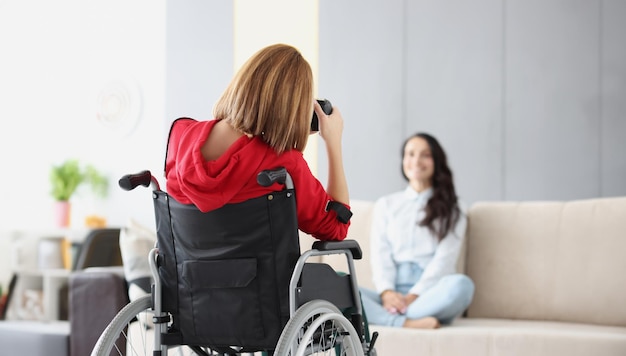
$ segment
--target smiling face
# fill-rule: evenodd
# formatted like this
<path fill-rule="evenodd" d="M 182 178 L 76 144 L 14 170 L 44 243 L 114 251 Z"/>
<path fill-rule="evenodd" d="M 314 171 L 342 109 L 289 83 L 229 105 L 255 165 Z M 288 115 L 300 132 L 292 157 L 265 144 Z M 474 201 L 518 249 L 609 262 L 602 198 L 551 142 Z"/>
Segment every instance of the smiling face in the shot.
<path fill-rule="evenodd" d="M 424 138 L 418 137 L 413 137 L 405 143 L 402 163 L 404 175 L 408 179 L 411 186 L 416 190 L 420 191 L 429 187 L 432 186 L 432 180 L 434 173 L 434 161 L 430 147 L 428 143 Z"/>

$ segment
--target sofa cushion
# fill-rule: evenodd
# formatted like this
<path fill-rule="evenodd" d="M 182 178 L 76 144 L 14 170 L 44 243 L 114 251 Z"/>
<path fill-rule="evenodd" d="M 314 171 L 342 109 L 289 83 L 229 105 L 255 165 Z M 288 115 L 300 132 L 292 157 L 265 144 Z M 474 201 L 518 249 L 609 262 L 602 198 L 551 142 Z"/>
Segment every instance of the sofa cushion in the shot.
<path fill-rule="evenodd" d="M 128 283 L 128 293 L 131 302 L 145 295 L 150 293 L 152 281 L 149 263 L 149 252 L 155 247 L 156 239 L 156 232 L 152 229 L 147 228 L 131 218 L 125 227 L 120 230 L 119 243 L 123 264 L 125 278 Z"/>
<path fill-rule="evenodd" d="M 452 325 L 434 330 L 425 330 L 374 326 L 370 326 L 370 331 L 379 331 L 379 336 L 376 348 L 379 354 L 390 355 L 405 355 L 407 350 L 411 350 L 411 354 L 435 356 L 470 355 L 492 356 L 505 355 L 516 355 L 551 356 L 555 355 L 584 356 L 590 355 L 619 356 L 626 354 L 626 328 L 554 322 L 462 318 L 456 320 Z"/>
<path fill-rule="evenodd" d="M 484 202 L 475 204 L 469 211 L 469 222 L 467 238 L 467 273 L 475 282 L 476 290 L 473 302 L 468 311 L 468 317 L 485 318 L 502 318 L 590 323 L 606 325 L 626 326 L 626 310 L 623 306 L 626 296 L 626 259 L 623 254 L 626 249 L 626 218 L 626 198 L 603 198 L 564 202 Z"/>

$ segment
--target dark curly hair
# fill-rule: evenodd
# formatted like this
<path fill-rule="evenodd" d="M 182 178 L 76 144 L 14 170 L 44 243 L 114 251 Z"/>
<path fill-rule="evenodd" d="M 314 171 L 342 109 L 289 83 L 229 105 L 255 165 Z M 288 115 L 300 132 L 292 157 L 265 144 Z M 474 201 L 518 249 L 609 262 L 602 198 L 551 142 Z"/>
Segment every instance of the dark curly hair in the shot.
<path fill-rule="evenodd" d="M 404 158 L 404 149 L 410 140 L 417 137 L 424 139 L 428 143 L 434 163 L 434 170 L 432 181 L 433 195 L 428 201 L 425 209 L 426 215 L 420 223 L 421 226 L 426 226 L 431 232 L 437 236 L 440 241 L 453 229 L 458 221 L 461 212 L 458 205 L 458 201 L 453 181 L 453 174 L 447 163 L 447 157 L 443 149 L 439 143 L 434 137 L 427 133 L 419 132 L 406 139 L 402 146 L 402 158 Z M 402 168 L 402 175 L 407 181 L 409 180 Z"/>

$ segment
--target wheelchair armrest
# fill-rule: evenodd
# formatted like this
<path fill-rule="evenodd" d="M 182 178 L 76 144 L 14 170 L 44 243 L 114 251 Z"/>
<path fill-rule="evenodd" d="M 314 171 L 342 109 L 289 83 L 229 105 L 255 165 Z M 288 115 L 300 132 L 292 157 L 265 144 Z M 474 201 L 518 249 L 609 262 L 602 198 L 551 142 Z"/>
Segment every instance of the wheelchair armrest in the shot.
<path fill-rule="evenodd" d="M 356 240 L 344 240 L 342 241 L 317 241 L 313 243 L 312 248 L 313 249 L 321 251 L 346 250 L 350 250 L 352 254 L 353 259 L 358 260 L 362 258 L 362 252 L 360 246 Z"/>

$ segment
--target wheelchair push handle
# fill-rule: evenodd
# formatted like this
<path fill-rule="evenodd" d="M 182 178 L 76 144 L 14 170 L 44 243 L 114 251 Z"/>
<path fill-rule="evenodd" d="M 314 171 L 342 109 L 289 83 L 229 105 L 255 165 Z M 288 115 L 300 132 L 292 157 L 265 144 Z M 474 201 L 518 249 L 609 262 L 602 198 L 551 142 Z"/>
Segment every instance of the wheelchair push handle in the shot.
<path fill-rule="evenodd" d="M 261 171 L 257 176 L 257 183 L 264 187 L 268 187 L 275 183 L 283 184 L 286 185 L 287 189 L 293 189 L 293 183 L 290 176 L 287 171 L 284 167 L 279 167 L 273 169 Z"/>
<path fill-rule="evenodd" d="M 119 179 L 118 183 L 121 188 L 128 191 L 135 189 L 139 185 L 146 187 L 152 185 L 153 190 L 160 190 L 158 182 L 149 170 L 144 170 L 137 173 L 124 175 L 123 177 Z M 257 176 L 257 183 L 265 187 L 268 187 L 275 183 L 278 183 L 286 185 L 287 189 L 293 189 L 293 182 L 285 167 L 278 167 L 278 168 L 262 171 Z"/>
<path fill-rule="evenodd" d="M 155 189 L 159 189 L 155 178 L 154 178 L 149 170 L 145 170 L 134 174 L 128 174 L 119 179 L 118 183 L 121 188 L 128 191 L 135 189 L 139 185 L 146 187 L 150 186 L 152 182 L 155 186 Z"/>

